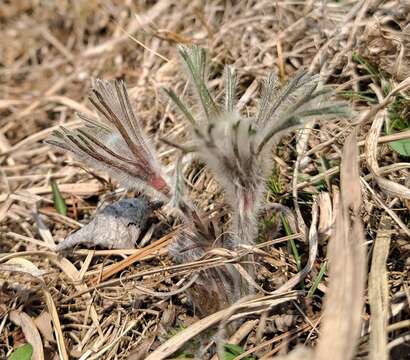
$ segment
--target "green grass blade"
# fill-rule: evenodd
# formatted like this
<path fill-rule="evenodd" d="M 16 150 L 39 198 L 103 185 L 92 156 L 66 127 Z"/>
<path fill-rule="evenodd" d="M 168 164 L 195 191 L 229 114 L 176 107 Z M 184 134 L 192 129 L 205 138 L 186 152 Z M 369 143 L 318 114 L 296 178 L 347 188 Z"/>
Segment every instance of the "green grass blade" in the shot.
<path fill-rule="evenodd" d="M 321 264 L 320 270 L 311 287 L 308 292 L 307 296 L 309 297 L 313 296 L 323 278 L 323 277 L 327 270 L 327 263 L 326 261 Z"/>
<path fill-rule="evenodd" d="M 61 194 L 59 190 L 58 186 L 53 180 L 51 183 L 53 198 L 53 200 L 54 206 L 58 213 L 65 216 L 67 215 L 67 206 L 64 199 Z"/>
<path fill-rule="evenodd" d="M 291 248 L 292 254 L 295 260 L 298 272 L 299 270 L 300 272 L 302 268 L 301 265 L 301 259 L 294 239 L 290 239 L 289 242 Z M 281 218 L 285 231 L 286 235 L 289 236 L 293 234 L 288 223 L 287 219 L 281 213 Z"/>
<path fill-rule="evenodd" d="M 180 99 L 173 90 L 164 88 L 165 93 L 166 93 L 179 109 L 184 115 L 189 122 L 194 126 L 196 125 L 195 119 L 191 113 Z"/>

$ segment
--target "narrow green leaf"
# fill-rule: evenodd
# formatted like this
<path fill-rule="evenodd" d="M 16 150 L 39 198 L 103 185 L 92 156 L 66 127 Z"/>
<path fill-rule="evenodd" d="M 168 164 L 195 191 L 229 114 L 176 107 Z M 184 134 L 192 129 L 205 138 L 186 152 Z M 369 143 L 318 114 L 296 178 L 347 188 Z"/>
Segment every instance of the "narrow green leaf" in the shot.
<path fill-rule="evenodd" d="M 379 70 L 363 58 L 362 56 L 355 52 L 353 52 L 352 55 L 352 59 L 357 62 L 361 64 L 372 77 L 376 80 L 380 81 L 380 80 L 382 77 Z"/>
<path fill-rule="evenodd" d="M 257 154 L 259 154 L 274 135 L 279 133 L 287 129 L 291 129 L 292 127 L 301 125 L 307 121 L 309 117 L 316 116 L 333 115 L 337 115 L 345 117 L 349 115 L 349 113 L 347 105 L 343 103 L 336 103 L 336 104 L 329 106 L 296 112 L 291 111 L 290 113 L 284 116 L 277 122 L 272 124 L 270 129 L 262 139 L 259 144 L 257 148 Z"/>
<path fill-rule="evenodd" d="M 268 121 L 269 111 L 269 107 L 273 101 L 275 96 L 277 96 L 280 88 L 279 83 L 277 76 L 273 73 L 269 73 L 268 77 L 267 77 L 263 83 L 261 97 L 259 105 L 258 115 L 257 116 L 256 123 L 260 124 L 264 124 Z"/>
<path fill-rule="evenodd" d="M 410 101 L 400 95 L 395 97 L 394 102 L 390 104 L 388 110 L 388 114 L 389 120 L 386 124 L 386 133 L 390 135 L 403 131 L 410 129 Z M 398 153 L 403 156 L 410 157 L 410 139 L 404 139 L 400 140 L 394 141 L 388 143 L 391 148 Z"/>
<path fill-rule="evenodd" d="M 233 360 L 238 356 L 242 354 L 245 350 L 240 346 L 235 344 L 230 344 L 226 343 L 228 344 L 224 344 L 224 350 L 222 360 Z M 244 360 L 254 360 L 254 358 L 252 357 L 245 357 Z"/>
<path fill-rule="evenodd" d="M 63 215 L 66 216 L 67 214 L 67 207 L 64 199 L 61 194 L 57 185 L 53 180 L 51 183 L 53 198 L 53 200 L 54 206 L 58 213 Z"/>
<path fill-rule="evenodd" d="M 28 343 L 21 346 L 13 351 L 8 358 L 8 360 L 31 360 L 33 352 L 33 348 L 31 344 Z"/>
<path fill-rule="evenodd" d="M 294 257 L 296 264 L 298 272 L 300 272 L 302 269 L 301 257 L 298 251 L 295 240 L 291 239 L 289 242 L 293 257 Z M 281 219 L 284 226 L 285 232 L 287 236 L 289 236 L 293 234 L 291 230 L 287 220 L 283 214 L 281 214 Z M 301 290 L 302 289 L 304 289 L 305 285 L 303 281 L 303 279 L 300 283 Z"/>
<path fill-rule="evenodd" d="M 228 112 L 233 112 L 234 110 L 236 96 L 236 74 L 231 66 L 226 66 L 225 69 L 225 110 Z"/>
<path fill-rule="evenodd" d="M 190 111 L 189 111 L 185 105 L 175 93 L 172 89 L 163 89 L 165 92 L 180 110 L 184 115 L 189 122 L 195 127 L 196 123 L 194 118 Z"/>
<path fill-rule="evenodd" d="M 235 355 L 239 355 L 244 352 L 243 348 L 240 346 L 239 345 L 226 343 L 224 346 L 225 350 L 230 352 Z"/>
<path fill-rule="evenodd" d="M 319 273 L 315 279 L 315 280 L 308 292 L 307 296 L 309 297 L 313 296 L 323 278 L 323 277 L 327 270 L 327 263 L 326 261 L 321 264 L 321 265 Z"/>
<path fill-rule="evenodd" d="M 339 94 L 347 99 L 356 100 L 360 100 L 370 104 L 375 104 L 377 103 L 377 99 L 375 96 L 374 92 L 370 91 L 359 91 L 357 92 L 349 90 L 347 91 L 341 91 Z"/>
<path fill-rule="evenodd" d="M 346 104 L 340 103 L 342 104 L 335 104 L 330 106 L 326 106 L 319 108 L 312 109 L 299 112 L 294 114 L 294 116 L 303 118 L 304 117 L 316 116 L 327 115 L 338 115 L 347 116 L 348 114 L 348 108 Z"/>
<path fill-rule="evenodd" d="M 208 121 L 210 121 L 221 113 L 219 110 L 208 89 L 206 84 L 207 80 L 207 52 L 202 48 L 198 46 L 194 46 L 190 48 L 183 46 L 178 47 L 180 55 L 188 69 L 193 84 L 201 103 L 204 112 Z"/>
<path fill-rule="evenodd" d="M 240 124 L 240 120 L 237 121 L 237 122 L 232 125 L 233 132 L 232 145 L 236 159 L 239 160 L 240 160 L 239 150 L 238 143 L 238 132 Z"/>
<path fill-rule="evenodd" d="M 274 197 L 282 193 L 283 191 L 282 185 L 279 178 L 279 175 L 276 169 L 276 165 L 272 170 L 271 176 L 269 178 L 267 182 L 268 188 Z"/>
<path fill-rule="evenodd" d="M 292 252 L 292 254 L 295 260 L 298 272 L 299 271 L 301 271 L 301 258 L 298 252 L 298 250 L 295 242 L 292 238 L 289 242 Z M 281 218 L 285 231 L 286 235 L 289 236 L 293 234 L 288 223 L 287 219 L 281 213 Z"/>

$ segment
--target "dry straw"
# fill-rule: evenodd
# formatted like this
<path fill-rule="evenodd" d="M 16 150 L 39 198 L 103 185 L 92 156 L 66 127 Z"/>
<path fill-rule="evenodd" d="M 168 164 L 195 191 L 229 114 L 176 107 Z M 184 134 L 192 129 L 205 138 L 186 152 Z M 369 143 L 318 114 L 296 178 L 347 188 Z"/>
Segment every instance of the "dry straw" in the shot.
<path fill-rule="evenodd" d="M 0 357 L 6 358 L 20 345 L 32 338 L 35 354 L 84 359 L 142 359 L 159 354 L 175 357 L 182 353 L 206 359 L 228 351 L 224 343 L 238 344 L 236 358 L 309 357 L 325 356 L 332 341 L 351 358 L 402 358 L 407 355 L 408 323 L 408 214 L 409 159 L 397 152 L 393 141 L 408 142 L 409 131 L 403 121 L 409 114 L 408 76 L 409 62 L 408 44 L 409 4 L 403 0 L 325 1 L 205 1 L 111 2 L 81 1 L 35 2 L 26 0 L 3 3 L 0 9 L 0 223 Z M 112 140 L 122 145 L 114 153 L 135 163 L 132 175 L 149 195 L 170 205 L 153 211 L 137 241 L 137 249 L 86 249 L 81 245 L 60 256 L 54 249 L 68 235 L 92 222 L 108 206 L 125 197 L 113 179 L 120 174 L 127 185 L 129 161 L 119 170 L 85 168 L 66 153 L 52 150 L 42 142 L 56 129 L 63 137 L 73 132 L 86 140 L 85 150 L 98 147 L 109 161 L 113 156 L 88 139 L 90 127 L 81 135 L 83 120 L 74 118 L 76 111 L 99 123 L 110 113 L 97 114 L 86 101 L 91 87 L 102 93 L 115 79 L 127 81 L 129 102 L 140 127 L 127 131 L 144 150 L 139 158 L 118 130 Z M 223 181 L 244 170 L 242 146 L 250 143 L 245 127 L 275 100 L 259 101 L 264 81 L 279 90 L 303 76 L 300 68 L 319 75 L 322 83 L 336 85 L 337 98 L 349 102 L 353 121 L 309 121 L 302 131 L 291 132 L 271 151 L 271 144 L 261 146 L 261 154 L 269 148 L 268 157 L 253 157 L 254 164 L 272 162 L 266 193 L 256 201 L 242 203 L 254 205 L 258 216 L 234 205 L 242 184 Z M 332 245 L 342 246 L 336 239 L 347 241 L 342 233 L 336 236 L 333 222 L 341 211 L 340 168 L 342 149 L 354 126 L 356 131 L 362 202 L 359 213 L 368 250 L 368 286 L 359 300 L 361 281 L 351 281 L 351 271 L 362 253 L 353 251 L 358 243 L 350 241 L 333 260 Z M 219 113 L 235 113 L 213 128 L 214 144 L 224 151 L 203 153 L 207 145 L 195 132 L 195 128 L 207 135 L 208 117 L 218 112 L 204 93 L 205 110 L 199 93 L 190 84 L 178 60 L 177 43 L 209 49 L 207 89 Z M 226 300 L 215 281 L 208 289 L 218 293 L 210 303 L 198 292 L 204 313 L 217 312 L 206 317 L 186 296 L 203 278 L 233 279 L 242 286 L 231 289 L 235 295 Z M 187 262 L 182 252 L 179 265 L 167 249 L 180 236 L 190 236 L 205 248 L 191 248 L 195 260 Z M 192 124 L 163 93 L 163 88 L 172 89 L 196 121 Z M 56 183 L 68 211 L 66 216 L 54 208 L 51 182 Z M 232 130 L 222 143 L 221 133 L 239 118 L 237 152 Z M 265 191 L 255 174 L 265 176 L 265 164 L 260 173 L 250 166 L 253 191 Z M 345 310 L 349 303 L 352 310 L 336 325 L 331 303 Z M 118 101 L 116 111 L 132 117 L 120 82 L 125 108 Z M 232 304 L 249 290 L 261 297 Z M 235 249 L 233 234 L 243 230 L 245 241 Z M 343 259 L 347 259 L 343 278 L 333 274 Z M 236 165 L 229 169 L 218 159 L 225 154 Z M 181 219 L 179 212 L 168 211 L 184 205 L 188 217 Z M 357 340 L 359 306 L 363 303 L 360 334 Z M 243 219 L 260 227 L 237 228 Z M 344 298 L 347 287 L 351 285 L 355 297 Z M 344 223 L 353 226 L 352 210 Z M 105 112 L 101 99 L 93 97 L 97 105 Z M 352 331 L 341 337 L 349 322 Z M 257 231 L 257 245 L 250 241 Z M 99 126 L 103 141 L 109 140 Z M 207 168 L 199 158 L 212 163 Z M 148 162 L 151 171 L 142 170 Z"/>

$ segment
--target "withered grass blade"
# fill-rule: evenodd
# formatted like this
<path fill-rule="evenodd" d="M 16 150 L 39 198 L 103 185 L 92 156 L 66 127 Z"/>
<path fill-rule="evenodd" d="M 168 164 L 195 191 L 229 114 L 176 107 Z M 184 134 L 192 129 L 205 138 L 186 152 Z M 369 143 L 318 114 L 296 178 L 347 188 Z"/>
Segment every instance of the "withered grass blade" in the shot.
<path fill-rule="evenodd" d="M 352 359 L 355 353 L 361 327 L 361 315 L 363 310 L 364 298 L 366 258 L 365 237 L 360 215 L 361 201 L 361 190 L 358 163 L 358 149 L 355 131 L 347 139 L 344 146 L 341 170 L 341 186 L 339 207 L 337 213 L 334 233 L 329 241 L 328 255 L 330 268 L 328 293 L 325 303 L 325 307 L 321 329 L 321 335 L 315 353 L 314 360 L 323 360 L 331 358 L 335 360 L 343 360 Z"/>

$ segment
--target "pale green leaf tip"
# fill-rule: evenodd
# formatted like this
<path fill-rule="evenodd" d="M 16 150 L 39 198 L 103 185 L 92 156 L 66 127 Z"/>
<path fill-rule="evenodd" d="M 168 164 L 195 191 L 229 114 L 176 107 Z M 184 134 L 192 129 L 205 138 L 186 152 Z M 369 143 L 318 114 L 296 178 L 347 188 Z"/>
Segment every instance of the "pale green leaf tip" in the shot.
<path fill-rule="evenodd" d="M 67 215 L 67 206 L 64 199 L 61 194 L 57 184 L 53 181 L 51 183 L 53 198 L 53 200 L 54 206 L 58 213 L 65 216 Z"/>

